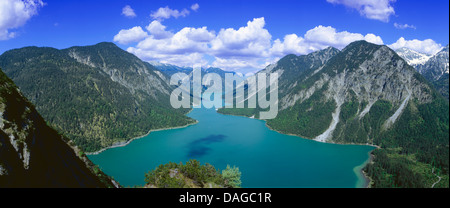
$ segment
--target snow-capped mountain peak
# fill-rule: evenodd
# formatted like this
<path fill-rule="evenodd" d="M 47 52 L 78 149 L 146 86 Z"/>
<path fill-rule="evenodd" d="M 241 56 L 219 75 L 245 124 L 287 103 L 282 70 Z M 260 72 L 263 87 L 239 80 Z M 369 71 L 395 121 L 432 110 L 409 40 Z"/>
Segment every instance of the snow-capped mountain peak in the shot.
<path fill-rule="evenodd" d="M 425 64 L 432 56 L 432 55 L 427 54 L 418 52 L 408 48 L 403 47 L 405 48 L 396 49 L 396 53 L 401 57 L 410 65 L 414 67 Z"/>

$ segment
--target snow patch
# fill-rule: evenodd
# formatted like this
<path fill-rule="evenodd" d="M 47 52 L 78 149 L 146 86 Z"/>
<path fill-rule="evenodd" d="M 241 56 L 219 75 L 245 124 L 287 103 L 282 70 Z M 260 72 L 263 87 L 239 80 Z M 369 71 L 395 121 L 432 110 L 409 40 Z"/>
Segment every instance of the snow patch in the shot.
<path fill-rule="evenodd" d="M 398 55 L 404 59 L 409 65 L 413 66 L 422 65 L 426 63 L 432 56 L 433 55 L 430 55 L 418 52 L 408 48 L 401 48 L 396 51 Z"/>

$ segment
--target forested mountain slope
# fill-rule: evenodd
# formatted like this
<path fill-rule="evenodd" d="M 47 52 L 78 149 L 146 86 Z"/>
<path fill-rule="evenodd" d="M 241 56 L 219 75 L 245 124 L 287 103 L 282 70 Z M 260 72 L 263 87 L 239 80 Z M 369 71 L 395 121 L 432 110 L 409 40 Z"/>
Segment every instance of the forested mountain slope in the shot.
<path fill-rule="evenodd" d="M 149 130 L 168 127 L 180 126 L 195 122 L 184 115 L 190 109 L 173 109 L 168 101 L 172 88 L 168 84 L 168 78 L 148 63 L 142 61 L 135 56 L 121 49 L 112 43 L 100 43 L 92 46 L 74 47 L 62 50 L 45 47 L 28 47 L 7 51 L 0 56 L 0 66 L 3 70 L 17 85 L 23 93 L 36 107 L 50 125 L 63 133 L 71 139 L 86 152 L 92 152 L 132 138 L 146 134 Z"/>

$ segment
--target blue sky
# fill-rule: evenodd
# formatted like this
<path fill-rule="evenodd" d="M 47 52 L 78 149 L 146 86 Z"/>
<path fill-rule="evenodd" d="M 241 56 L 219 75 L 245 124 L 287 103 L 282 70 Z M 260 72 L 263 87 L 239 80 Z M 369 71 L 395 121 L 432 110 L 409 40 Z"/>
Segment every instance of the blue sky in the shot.
<path fill-rule="evenodd" d="M 227 70 L 250 71 L 259 69 L 290 53 L 301 55 L 330 46 L 341 49 L 350 42 L 361 39 L 374 43 L 388 45 L 392 48 L 408 47 L 420 52 L 433 53 L 449 43 L 449 1 L 445 0 L 417 1 L 413 0 L 368 0 L 364 1 L 350 0 L 250 0 L 246 1 L 228 0 L 155 0 L 148 1 L 114 0 L 75 0 L 0 0 L 0 53 L 12 49 L 27 46 L 47 46 L 61 49 L 76 45 L 90 45 L 105 41 L 109 41 L 147 61 L 157 61 L 187 66 L 197 64 L 220 67 Z"/>

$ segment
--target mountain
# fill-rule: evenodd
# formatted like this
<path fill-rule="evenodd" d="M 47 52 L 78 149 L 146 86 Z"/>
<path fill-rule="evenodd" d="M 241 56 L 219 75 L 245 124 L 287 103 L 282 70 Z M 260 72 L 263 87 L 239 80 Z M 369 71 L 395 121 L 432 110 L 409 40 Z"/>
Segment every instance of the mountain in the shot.
<path fill-rule="evenodd" d="M 182 67 L 170 64 L 166 64 L 157 62 L 150 62 L 155 68 L 163 73 L 169 77 L 175 74 L 176 73 L 184 73 L 188 75 L 192 80 L 192 76 L 193 68 L 191 67 Z M 225 75 L 226 73 L 230 73 L 235 74 L 235 72 L 229 71 L 225 71 L 219 68 L 211 67 L 207 67 L 209 68 L 201 68 L 202 74 L 202 76 L 207 73 L 214 73 L 218 74 L 224 81 Z"/>
<path fill-rule="evenodd" d="M 395 52 L 386 46 L 375 45 L 364 41 L 358 41 L 350 44 L 341 51 L 329 54 L 324 51 L 315 52 L 319 54 L 328 54 L 329 59 L 324 59 L 314 67 L 314 63 L 307 60 L 303 62 L 292 55 L 288 55 L 275 64 L 266 68 L 263 72 L 282 72 L 279 81 L 279 112 L 275 119 L 267 120 L 267 126 L 278 131 L 324 142 L 368 144 L 379 146 L 373 153 L 375 160 L 364 169 L 372 180 L 372 187 L 430 187 L 436 178 L 434 170 L 440 170 L 439 174 L 446 180 L 440 185 L 448 187 L 448 167 L 449 145 L 449 105 L 447 100 L 440 95 L 428 81 Z M 230 114 L 241 114 L 258 118 L 260 109 L 220 109 L 219 112 Z M 287 73 L 295 75 L 287 77 Z M 291 81 L 288 77 L 295 77 Z"/>
<path fill-rule="evenodd" d="M 424 53 L 421 53 L 405 47 L 395 50 L 396 53 L 406 61 L 407 61 L 408 64 L 414 67 L 419 66 L 417 65 L 422 65 L 428 61 L 432 56 Z"/>
<path fill-rule="evenodd" d="M 257 73 L 278 73 L 279 78 L 278 87 L 279 98 L 283 98 L 292 93 L 305 88 L 305 83 L 301 82 L 322 68 L 324 64 L 334 56 L 340 52 L 337 48 L 329 47 L 325 49 L 305 55 L 298 56 L 291 54 L 284 57 L 277 62 L 268 66 Z M 235 109 L 221 108 L 218 112 L 226 114 L 244 115 L 250 117 L 255 116 L 257 118 L 260 110 L 259 108 L 253 109 L 249 108 L 243 109 Z M 280 107 L 286 105 L 291 101 L 286 101 L 280 100 Z"/>
<path fill-rule="evenodd" d="M 437 80 L 441 78 L 444 74 L 449 74 L 449 45 L 445 47 L 440 51 L 428 59 L 427 62 L 417 66 L 418 71 L 422 74 L 424 75 L 424 77 L 430 80 Z"/>
<path fill-rule="evenodd" d="M 6 74 L 13 80 L 28 99 L 35 104 L 38 111 L 51 126 L 73 140 L 76 145 L 87 152 L 93 152 L 115 144 L 124 142 L 132 138 L 146 134 L 149 130 L 170 127 L 187 125 L 195 121 L 185 116 L 189 109 L 173 109 L 170 104 L 170 95 L 172 88 L 168 83 L 168 78 L 150 64 L 142 61 L 135 56 L 121 49 L 112 43 L 105 42 L 90 46 L 76 47 L 60 50 L 47 47 L 28 47 L 7 51 L 0 56 L 0 66 Z"/>
<path fill-rule="evenodd" d="M 445 74 L 443 74 L 442 77 L 437 80 L 433 82 L 433 84 L 438 91 L 445 97 L 446 97 L 448 101 L 449 97 L 449 74 L 447 73 Z"/>
<path fill-rule="evenodd" d="M 449 99 L 449 44 L 439 52 L 431 57 L 427 62 L 422 65 L 418 65 L 416 68 L 426 79 L 433 83 L 436 88 L 442 94 Z"/>
<path fill-rule="evenodd" d="M 193 84 L 193 68 L 191 67 L 182 67 L 170 64 L 166 64 L 157 62 L 148 62 L 151 63 L 158 70 L 170 78 L 172 76 L 177 73 L 185 73 L 189 77 L 191 85 Z M 234 75 L 237 73 L 230 71 L 225 71 L 219 68 L 211 67 L 207 67 L 209 68 L 201 68 L 201 72 L 202 80 L 206 74 L 210 73 L 214 73 L 219 75 L 222 79 L 222 91 L 223 89 L 224 91 L 227 86 L 231 88 L 230 84 L 226 83 L 225 80 L 225 74 L 228 73 Z M 202 91 L 206 90 L 208 87 L 202 84 Z M 176 77 L 176 78 L 181 79 L 180 77 Z"/>
<path fill-rule="evenodd" d="M 172 75 L 179 72 L 187 74 L 191 73 L 193 69 L 192 67 L 180 67 L 175 65 L 162 63 L 156 62 L 148 62 L 151 64 L 160 71 L 170 77 Z"/>
<path fill-rule="evenodd" d="M 334 56 L 339 53 L 338 49 L 331 47 L 326 48 L 326 49 L 301 56 L 288 55 L 281 59 L 274 65 L 269 65 L 266 69 L 260 72 L 271 73 L 278 73 L 279 79 L 279 92 L 281 96 L 285 95 L 304 87 L 299 81 L 304 79 L 311 74 L 314 74 L 314 70 L 320 70 L 319 68 L 321 67 L 329 60 Z"/>
<path fill-rule="evenodd" d="M 116 187 L 117 185 L 89 161 L 86 156 L 81 153 L 76 149 L 72 148 L 68 143 L 68 139 L 49 127 L 33 106 L 20 92 L 12 81 L 0 70 L 0 187 Z"/>
<path fill-rule="evenodd" d="M 400 49 L 396 51 L 399 56 L 403 58 L 420 73 L 429 81 L 431 82 L 438 91 L 448 99 L 449 95 L 448 91 L 449 87 L 449 47 L 448 45 L 440 51 L 434 55 L 431 56 L 414 51 L 410 49 L 404 48 Z"/>

